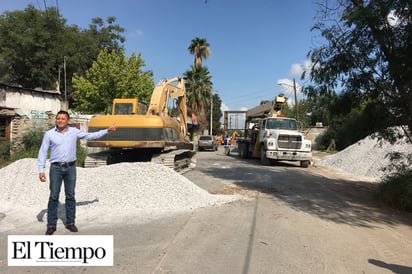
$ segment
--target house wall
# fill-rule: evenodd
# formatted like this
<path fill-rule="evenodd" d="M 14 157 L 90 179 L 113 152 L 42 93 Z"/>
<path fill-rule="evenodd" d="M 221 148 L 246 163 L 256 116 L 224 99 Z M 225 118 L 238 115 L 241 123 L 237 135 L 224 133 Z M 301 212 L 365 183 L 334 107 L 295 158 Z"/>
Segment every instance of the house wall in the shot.
<path fill-rule="evenodd" d="M 64 106 L 60 100 L 60 91 L 49 91 L 28 89 L 0 84 L 0 119 L 11 121 L 9 127 L 11 128 L 5 132 L 9 135 L 2 139 L 9 141 L 11 153 L 12 153 L 22 147 L 21 140 L 23 135 L 29 130 L 35 128 L 40 128 L 46 130 L 54 125 L 54 116 L 60 109 L 64 109 Z"/>
<path fill-rule="evenodd" d="M 4 85 L 0 85 L 0 107 L 9 108 L 15 109 L 17 114 L 23 116 L 27 116 L 31 118 L 38 118 L 47 119 L 48 117 L 47 112 L 57 113 L 62 107 L 61 102 L 59 98 L 60 92 L 56 91 L 46 91 L 25 89 L 16 87 L 12 87 Z"/>

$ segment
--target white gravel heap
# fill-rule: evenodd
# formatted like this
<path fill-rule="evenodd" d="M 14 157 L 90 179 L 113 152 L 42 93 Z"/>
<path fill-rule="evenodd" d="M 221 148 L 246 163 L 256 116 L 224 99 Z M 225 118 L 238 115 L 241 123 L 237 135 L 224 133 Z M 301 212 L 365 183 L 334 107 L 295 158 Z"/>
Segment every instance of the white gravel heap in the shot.
<path fill-rule="evenodd" d="M 93 168 L 77 168 L 76 198 L 77 202 L 77 220 L 86 219 L 99 222 L 107 223 L 115 221 L 120 222 L 145 222 L 168 214 L 188 211 L 198 208 L 215 206 L 230 202 L 240 198 L 236 195 L 213 195 L 200 188 L 183 176 L 163 165 L 148 162 L 146 163 L 123 163 Z M 17 216 L 22 213 L 27 217 L 35 220 L 38 214 L 42 215 L 42 220 L 46 222 L 45 213 L 47 206 L 49 191 L 49 182 L 43 183 L 38 180 L 37 159 L 21 159 L 0 170 L 0 213 L 7 216 L 14 214 L 18 220 Z M 64 205 L 64 188 L 62 187 L 59 201 Z M 5 228 L 0 217 L 0 231 Z M 48 178 L 49 162 L 46 166 L 46 174 Z M 9 228 L 12 221 L 9 218 Z M 61 207 L 59 212 L 65 208 Z"/>
<path fill-rule="evenodd" d="M 399 152 L 405 155 L 412 153 L 412 144 L 406 142 L 406 140 L 401 140 L 394 144 L 393 145 L 386 141 L 384 141 L 380 144 L 377 139 L 369 136 L 337 153 L 323 158 L 315 162 L 315 165 L 329 167 L 333 168 L 352 175 L 369 177 L 377 181 L 389 173 L 382 170 L 386 166 L 391 163 L 388 154 L 394 152 Z"/>

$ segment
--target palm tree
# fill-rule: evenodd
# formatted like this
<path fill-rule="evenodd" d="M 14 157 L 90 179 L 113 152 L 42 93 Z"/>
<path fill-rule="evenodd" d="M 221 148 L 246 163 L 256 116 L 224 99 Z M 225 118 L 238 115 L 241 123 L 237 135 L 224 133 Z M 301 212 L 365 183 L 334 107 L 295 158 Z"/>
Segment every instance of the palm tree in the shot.
<path fill-rule="evenodd" d="M 200 38 L 196 37 L 196 38 L 192 40 L 190 45 L 188 48 L 189 52 L 194 55 L 195 59 L 194 60 L 194 66 L 201 66 L 202 64 L 202 58 L 207 59 L 210 55 L 209 44 L 205 38 Z"/>
<path fill-rule="evenodd" d="M 185 82 L 187 95 L 187 99 L 188 105 L 194 113 L 198 114 L 203 118 L 199 121 L 201 129 L 205 128 L 206 124 L 204 120 L 205 116 L 205 106 L 210 106 L 210 102 L 212 94 L 212 83 L 210 74 L 207 68 L 202 66 L 194 66 L 192 65 L 190 70 L 187 71 L 183 74 Z"/>

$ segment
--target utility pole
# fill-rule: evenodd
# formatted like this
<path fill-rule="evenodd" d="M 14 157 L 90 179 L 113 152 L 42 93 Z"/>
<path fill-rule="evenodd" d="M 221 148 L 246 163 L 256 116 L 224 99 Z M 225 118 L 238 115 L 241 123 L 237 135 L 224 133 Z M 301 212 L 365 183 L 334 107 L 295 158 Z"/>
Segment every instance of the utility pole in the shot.
<path fill-rule="evenodd" d="M 293 87 L 294 91 L 295 107 L 295 117 L 297 121 L 298 119 L 298 105 L 297 96 L 296 85 L 295 78 L 293 78 Z"/>
<path fill-rule="evenodd" d="M 213 135 L 212 131 L 212 127 L 213 113 L 213 91 L 211 91 L 211 100 L 210 115 L 210 135 Z"/>
<path fill-rule="evenodd" d="M 64 56 L 64 90 L 65 94 L 64 99 L 65 97 L 65 101 L 67 101 L 67 97 L 66 84 L 66 56 Z"/>

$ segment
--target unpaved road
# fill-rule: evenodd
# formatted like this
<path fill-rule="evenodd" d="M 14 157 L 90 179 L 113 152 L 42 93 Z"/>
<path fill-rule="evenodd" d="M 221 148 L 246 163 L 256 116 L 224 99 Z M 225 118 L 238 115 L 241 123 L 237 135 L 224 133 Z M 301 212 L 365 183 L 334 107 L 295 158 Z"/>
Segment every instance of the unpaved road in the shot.
<path fill-rule="evenodd" d="M 235 153 L 226 157 L 220 149 L 216 152 L 201 152 L 197 154 L 197 168 L 184 175 L 201 187 L 213 193 L 241 193 L 248 198 L 224 206 L 202 209 L 141 225 L 135 225 L 133 219 L 121 226 L 93 227 L 93 223 L 85 226 L 79 224 L 80 234 L 114 234 L 115 248 L 114 267 L 43 267 L 39 268 L 7 267 L 5 249 L 0 249 L 0 272 L 9 273 L 213 273 L 412 273 L 412 215 L 385 208 L 373 197 L 376 185 L 340 175 L 324 168 L 303 169 L 290 162 L 269 167 L 261 166 L 257 160 L 240 160 Z M 36 234 L 42 233 L 23 228 L 15 234 Z"/>

